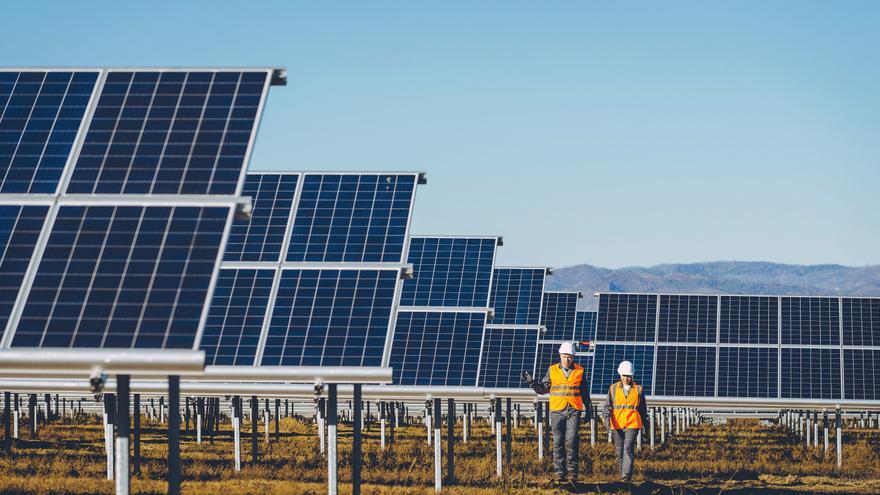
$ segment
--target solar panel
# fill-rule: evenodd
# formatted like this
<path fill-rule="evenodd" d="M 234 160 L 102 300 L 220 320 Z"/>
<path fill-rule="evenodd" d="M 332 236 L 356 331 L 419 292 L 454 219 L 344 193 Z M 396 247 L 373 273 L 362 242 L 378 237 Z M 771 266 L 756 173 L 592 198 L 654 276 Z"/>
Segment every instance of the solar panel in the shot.
<path fill-rule="evenodd" d="M 658 346 L 657 351 L 657 362 L 654 380 L 654 391 L 655 395 L 678 396 L 694 396 L 709 397 L 714 396 L 716 361 L 716 348 L 703 346 Z"/>
<path fill-rule="evenodd" d="M 620 379 L 616 371 L 620 362 L 627 359 L 633 363 L 635 372 L 634 381 L 642 385 L 646 394 L 650 394 L 652 389 L 654 360 L 655 350 L 653 345 L 597 344 L 593 359 L 593 365 L 591 394 L 607 394 L 611 385 Z"/>
<path fill-rule="evenodd" d="M 49 207 L 44 205 L 21 206 L 17 205 L 0 205 L 0 339 L 3 336 L 26 272 L 31 260 L 37 240 L 43 227 Z"/>
<path fill-rule="evenodd" d="M 718 300 L 717 296 L 677 295 L 660 295 L 660 301 L 658 331 L 658 342 L 694 343 L 706 343 L 715 342 L 717 337 L 717 308 Z"/>
<path fill-rule="evenodd" d="M 425 307 L 488 307 L 495 252 L 498 237 L 486 237 L 462 238 L 456 237 L 413 237 L 410 241 L 408 258 L 414 269 L 414 279 L 404 281 L 400 305 L 404 306 Z"/>
<path fill-rule="evenodd" d="M 491 324 L 506 325 L 540 325 L 542 300 L 546 268 L 495 268 L 489 305 L 496 312 Z"/>
<path fill-rule="evenodd" d="M 778 311 L 779 298 L 775 297 L 747 296 L 721 296 L 720 343 L 754 344 L 774 344 L 778 343 L 779 326 Z"/>
<path fill-rule="evenodd" d="M 486 318 L 486 312 L 450 312 L 400 311 L 397 316 L 397 322 L 394 334 L 390 362 L 394 375 L 394 383 L 400 385 L 462 386 L 476 386 L 481 345 Z"/>
<path fill-rule="evenodd" d="M 269 81 L 269 71 L 185 70 L 146 70 L 140 71 L 110 70 L 107 75 L 67 189 L 69 194 L 236 194 L 247 158 Z"/>
<path fill-rule="evenodd" d="M 845 399 L 864 400 L 880 400 L 880 349 L 844 349 L 844 371 L 846 379 L 845 390 Z"/>
<path fill-rule="evenodd" d="M 843 345 L 880 346 L 880 299 L 876 298 L 841 298 L 843 331 Z"/>
<path fill-rule="evenodd" d="M 282 248 L 285 239 L 293 205 L 299 174 L 273 174 L 269 173 L 247 174 L 242 195 L 252 198 L 252 210 L 250 218 L 236 219 L 232 226 L 224 256 L 224 261 L 235 262 L 280 262 Z"/>
<path fill-rule="evenodd" d="M 381 366 L 392 311 L 395 288 L 400 272 L 396 269 L 374 270 L 300 269 L 286 269 L 282 272 L 262 358 L 261 365 L 308 366 Z"/>
<path fill-rule="evenodd" d="M 596 341 L 637 342 L 654 342 L 656 329 L 657 296 L 652 294 L 599 294 L 599 310 Z"/>
<path fill-rule="evenodd" d="M 775 347 L 719 347 L 718 397 L 774 398 L 778 396 L 779 349 Z"/>
<path fill-rule="evenodd" d="M 521 372 L 526 371 L 531 372 L 535 364 L 535 356 L 538 333 L 538 329 L 487 327 L 485 331 L 481 361 L 479 384 L 484 387 L 497 388 L 526 388 L 529 386 L 521 379 Z"/>
<path fill-rule="evenodd" d="M 579 292 L 544 292 L 543 308 L 541 318 L 541 323 L 545 326 L 545 330 L 541 336 L 541 340 L 572 341 L 574 337 L 577 308 L 577 303 L 580 296 Z"/>
<path fill-rule="evenodd" d="M 229 207 L 87 206 L 63 206 L 59 209 L 12 342 L 12 347 L 189 348 L 193 347 L 230 211 Z"/>
<path fill-rule="evenodd" d="M 222 269 L 219 274 L 201 341 L 201 348 L 206 354 L 205 365 L 253 365 L 267 313 L 270 295 L 276 272 L 271 269 Z"/>
<path fill-rule="evenodd" d="M 575 331 L 574 340 L 577 342 L 591 342 L 595 340 L 596 332 L 596 325 L 597 313 L 594 311 L 577 311 L 576 316 Z"/>
<path fill-rule="evenodd" d="M 412 203 L 418 178 L 416 174 L 309 174 L 304 177 L 302 192 L 296 212 L 290 247 L 286 259 L 293 262 L 402 262 Z"/>
<path fill-rule="evenodd" d="M 536 361 L 533 374 L 536 379 L 541 379 L 552 364 L 559 362 L 559 357 L 558 350 L 560 343 L 544 342 L 540 342 L 537 344 Z"/>
<path fill-rule="evenodd" d="M 781 326 L 782 344 L 817 345 L 840 345 L 839 298 L 821 297 L 782 297 L 782 317 Z"/>
<path fill-rule="evenodd" d="M 88 105 L 98 77 L 98 71 L 0 71 L 0 193 L 56 193 L 65 166 Z"/>
<path fill-rule="evenodd" d="M 827 348 L 782 348 L 782 398 L 837 399 L 841 397 L 841 375 L 840 350 Z"/>

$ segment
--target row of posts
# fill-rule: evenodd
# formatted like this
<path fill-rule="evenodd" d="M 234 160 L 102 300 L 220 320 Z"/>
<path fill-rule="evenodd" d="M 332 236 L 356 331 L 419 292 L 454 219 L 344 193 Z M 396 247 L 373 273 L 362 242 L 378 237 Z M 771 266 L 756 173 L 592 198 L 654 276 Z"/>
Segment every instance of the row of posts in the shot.
<path fill-rule="evenodd" d="M 843 439 L 842 434 L 845 422 L 840 407 L 833 412 L 833 418 L 830 418 L 827 410 L 820 411 L 798 410 L 781 410 L 778 419 L 779 424 L 790 431 L 803 442 L 806 448 L 813 448 L 818 450 L 820 446 L 820 437 L 824 457 L 828 457 L 830 429 L 834 429 L 835 442 L 836 464 L 838 471 L 842 466 L 843 455 L 842 446 Z M 880 412 L 862 411 L 857 416 L 851 415 L 849 422 L 851 426 L 865 429 L 880 428 Z"/>

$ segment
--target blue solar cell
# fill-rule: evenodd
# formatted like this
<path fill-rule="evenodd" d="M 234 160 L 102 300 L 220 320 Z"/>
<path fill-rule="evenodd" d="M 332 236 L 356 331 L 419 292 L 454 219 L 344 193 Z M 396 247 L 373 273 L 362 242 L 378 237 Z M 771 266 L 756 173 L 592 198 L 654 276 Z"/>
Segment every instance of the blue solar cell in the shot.
<path fill-rule="evenodd" d="M 675 346 L 659 346 L 657 350 L 657 362 L 653 393 L 662 396 L 692 396 L 709 397 L 714 396 L 716 364 L 716 347 Z"/>
<path fill-rule="evenodd" d="M 607 394 L 611 385 L 620 379 L 617 370 L 619 363 L 624 360 L 628 360 L 633 363 L 635 372 L 634 381 L 643 386 L 646 394 L 651 394 L 653 378 L 654 347 L 645 345 L 623 345 L 614 344 L 610 345 L 597 345 L 593 360 L 593 365 L 591 394 Z"/>
<path fill-rule="evenodd" d="M 835 298 L 823 297 L 782 297 L 782 313 L 781 328 L 783 344 L 814 345 L 840 345 L 839 299 Z"/>
<path fill-rule="evenodd" d="M 55 193 L 93 91 L 98 72 L 60 72 L 28 71 L 24 72 L 0 72 L 0 193 Z"/>
<path fill-rule="evenodd" d="M 778 297 L 744 296 L 721 296 L 720 343 L 762 344 L 777 344 L 779 328 Z"/>
<path fill-rule="evenodd" d="M 386 174 L 309 174 L 304 177 L 301 195 L 297 207 L 291 240 L 286 259 L 291 262 L 402 262 L 406 236 L 417 178 L 415 174 L 390 175 Z"/>
<path fill-rule="evenodd" d="M 874 349 L 844 349 L 844 366 L 846 381 L 844 390 L 846 399 L 859 400 L 880 400 L 880 350 Z"/>
<path fill-rule="evenodd" d="M 280 261 L 282 247 L 286 233 L 287 226 L 293 207 L 293 202 L 299 177 L 298 174 L 247 174 L 242 196 L 252 197 L 252 210 L 250 219 L 236 219 L 233 223 L 224 256 L 224 261 L 233 262 L 249 261 L 262 262 L 276 262 Z"/>
<path fill-rule="evenodd" d="M 3 336 L 11 313 L 22 284 L 25 273 L 29 266 L 36 243 L 46 218 L 49 206 L 31 206 L 1 205 L 0 210 L 0 339 Z"/>
<path fill-rule="evenodd" d="M 577 309 L 577 304 L 579 296 L 578 292 L 546 292 L 544 296 L 541 324 L 546 327 L 541 337 L 542 340 L 563 340 L 572 341 L 574 337 Z"/>
<path fill-rule="evenodd" d="M 842 298 L 843 345 L 849 345 L 880 346 L 880 298 Z"/>
<path fill-rule="evenodd" d="M 527 388 L 528 386 L 521 377 L 522 371 L 532 372 L 535 365 L 535 357 L 538 329 L 506 328 L 498 328 L 490 327 L 485 330 L 479 382 L 480 386 L 494 388 Z"/>
<path fill-rule="evenodd" d="M 594 311 L 577 311 L 576 318 L 574 340 L 577 342 L 591 342 L 595 340 L 596 332 L 597 313 Z"/>
<path fill-rule="evenodd" d="M 409 263 L 414 264 L 414 279 L 404 281 L 400 305 L 405 306 L 458 307 L 488 307 L 490 289 L 497 238 L 443 238 L 417 237 L 410 240 Z"/>
<path fill-rule="evenodd" d="M 677 295 L 660 295 L 658 342 L 697 343 L 714 343 L 717 339 L 717 308 L 718 300 L 717 296 Z"/>
<path fill-rule="evenodd" d="M 657 296 L 652 294 L 600 294 L 596 341 L 635 342 L 655 342 Z"/>
<path fill-rule="evenodd" d="M 495 315 L 491 323 L 502 325 L 539 325 L 540 321 L 542 298 L 546 268 L 495 268 L 489 305 L 494 309 Z"/>
<path fill-rule="evenodd" d="M 398 313 L 391 352 L 390 365 L 393 369 L 394 384 L 403 385 L 459 386 L 476 386 L 478 371 L 477 369 L 486 317 L 485 312 L 416 312 L 402 311 Z"/>
<path fill-rule="evenodd" d="M 265 317 L 276 271 L 272 269 L 222 269 L 218 277 L 200 345 L 206 356 L 205 365 L 253 365 Z"/>
<path fill-rule="evenodd" d="M 67 193 L 180 194 L 236 194 L 251 140 L 257 125 L 258 110 L 264 97 L 268 73 L 264 71 L 168 71 L 109 71 L 67 189 Z"/>
<path fill-rule="evenodd" d="M 778 394 L 779 349 L 775 347 L 720 347 L 719 354 L 718 397 L 776 398 Z"/>
<path fill-rule="evenodd" d="M 12 342 L 12 347 L 171 348 L 192 349 L 216 264 L 222 237 L 231 210 L 226 207 L 62 206 L 59 210 Z"/>
<path fill-rule="evenodd" d="M 396 281 L 399 275 L 398 270 L 283 269 L 263 355 L 261 365 L 308 366 L 380 366 L 390 323 Z"/>
<path fill-rule="evenodd" d="M 841 375 L 840 350 L 825 348 L 782 348 L 782 398 L 838 399 L 841 397 Z"/>

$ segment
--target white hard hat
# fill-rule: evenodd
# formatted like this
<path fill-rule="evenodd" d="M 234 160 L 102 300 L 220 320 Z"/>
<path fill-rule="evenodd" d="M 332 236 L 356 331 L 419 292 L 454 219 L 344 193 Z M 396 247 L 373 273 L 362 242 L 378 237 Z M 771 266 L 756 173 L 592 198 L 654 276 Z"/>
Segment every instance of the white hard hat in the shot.
<path fill-rule="evenodd" d="M 573 344 L 569 342 L 564 342 L 566 343 L 561 344 L 559 348 L 559 354 L 566 354 L 573 355 L 575 354 Z"/>
<path fill-rule="evenodd" d="M 625 375 L 630 376 L 634 375 L 634 368 L 632 362 L 628 361 L 622 361 L 619 365 L 617 370 L 619 375 Z"/>

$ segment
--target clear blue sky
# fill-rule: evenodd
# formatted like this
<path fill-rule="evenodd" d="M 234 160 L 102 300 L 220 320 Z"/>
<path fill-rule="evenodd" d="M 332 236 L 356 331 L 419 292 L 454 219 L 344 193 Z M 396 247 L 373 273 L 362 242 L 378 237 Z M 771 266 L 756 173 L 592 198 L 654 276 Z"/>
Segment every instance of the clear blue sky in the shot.
<path fill-rule="evenodd" d="M 505 235 L 500 263 L 564 266 L 581 262 L 611 267 L 725 259 L 860 265 L 880 262 L 880 2 L 620 2 L 612 7 L 606 2 L 279 2 L 275 3 L 155 2 L 34 2 L 3 8 L 0 59 L 4 65 L 285 66 L 290 85 L 272 90 L 251 165 L 255 169 L 304 170 L 424 170 L 430 183 L 419 190 L 414 223 L 415 233 Z"/>

